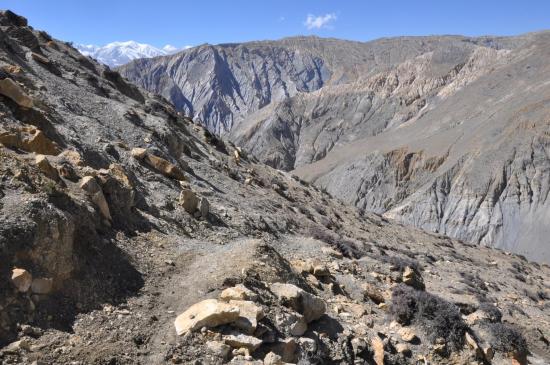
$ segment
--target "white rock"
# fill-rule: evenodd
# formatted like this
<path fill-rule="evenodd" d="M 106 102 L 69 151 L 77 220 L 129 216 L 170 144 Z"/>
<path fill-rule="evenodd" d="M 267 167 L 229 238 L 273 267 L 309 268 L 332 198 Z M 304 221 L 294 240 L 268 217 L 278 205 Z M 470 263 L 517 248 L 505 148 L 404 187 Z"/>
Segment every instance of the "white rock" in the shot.
<path fill-rule="evenodd" d="M 230 304 L 213 299 L 208 299 L 193 305 L 177 317 L 174 324 L 178 335 L 184 334 L 190 331 L 194 331 L 203 327 L 213 327 L 234 322 L 239 316 L 239 308 Z"/>
<path fill-rule="evenodd" d="M 13 268 L 12 273 L 11 280 L 15 287 L 21 292 L 26 292 L 28 291 L 32 284 L 32 276 L 27 270 L 19 268 Z"/>

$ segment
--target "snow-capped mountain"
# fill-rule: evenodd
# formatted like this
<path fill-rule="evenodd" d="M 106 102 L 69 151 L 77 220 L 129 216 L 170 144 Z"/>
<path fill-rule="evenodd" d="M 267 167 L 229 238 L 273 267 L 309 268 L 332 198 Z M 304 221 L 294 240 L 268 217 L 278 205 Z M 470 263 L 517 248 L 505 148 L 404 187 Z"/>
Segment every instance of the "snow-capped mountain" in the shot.
<path fill-rule="evenodd" d="M 124 42 L 113 42 L 103 46 L 75 44 L 75 47 L 83 54 L 91 57 L 99 61 L 112 67 L 119 66 L 138 58 L 148 58 L 175 53 L 181 49 L 178 48 L 171 45 L 167 45 L 160 49 L 153 46 L 132 41 L 128 41 Z"/>

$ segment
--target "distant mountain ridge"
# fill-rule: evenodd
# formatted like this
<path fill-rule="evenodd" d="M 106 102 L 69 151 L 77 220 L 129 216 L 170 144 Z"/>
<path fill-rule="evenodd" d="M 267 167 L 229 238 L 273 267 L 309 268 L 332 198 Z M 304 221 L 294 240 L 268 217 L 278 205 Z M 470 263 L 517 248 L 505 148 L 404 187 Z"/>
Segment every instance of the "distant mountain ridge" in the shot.
<path fill-rule="evenodd" d="M 547 244 L 549 215 L 550 145 L 548 138 L 548 105 L 550 98 L 549 31 L 510 37 L 429 36 L 386 38 L 364 43 L 314 37 L 296 37 L 273 41 L 261 41 L 238 44 L 204 45 L 169 56 L 137 60 L 119 68 L 122 75 L 137 84 L 172 101 L 177 108 L 198 120 L 210 130 L 226 137 L 267 164 L 296 174 L 359 208 L 379 213 L 408 224 L 468 241 L 521 253 L 533 259 L 550 262 Z"/>
<path fill-rule="evenodd" d="M 86 56 L 89 56 L 104 64 L 114 67 L 123 65 L 133 60 L 143 58 L 149 58 L 172 54 L 182 49 L 168 44 L 161 49 L 148 44 L 139 43 L 134 41 L 126 41 L 124 42 L 113 42 L 103 46 L 75 44 L 75 46 L 80 52 Z"/>

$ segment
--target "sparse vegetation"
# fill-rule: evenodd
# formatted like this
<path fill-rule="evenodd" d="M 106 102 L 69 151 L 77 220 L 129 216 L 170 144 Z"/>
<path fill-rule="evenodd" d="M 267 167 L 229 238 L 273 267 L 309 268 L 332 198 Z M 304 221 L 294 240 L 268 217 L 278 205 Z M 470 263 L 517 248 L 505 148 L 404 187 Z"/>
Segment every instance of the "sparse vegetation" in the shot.
<path fill-rule="evenodd" d="M 495 306 L 492 304 L 488 302 L 481 302 L 478 308 L 480 310 L 484 312 L 488 315 L 490 323 L 491 322 L 496 323 L 500 322 L 502 318 L 502 314 L 500 310 Z"/>
<path fill-rule="evenodd" d="M 396 267 L 398 271 L 403 271 L 407 267 L 411 268 L 420 274 L 421 266 L 419 262 L 413 259 L 404 257 L 396 256 L 382 255 L 378 258 L 383 262 L 388 263 Z"/>
<path fill-rule="evenodd" d="M 527 342 L 519 330 L 513 325 L 505 323 L 492 323 L 487 325 L 487 327 L 491 336 L 490 342 L 494 349 L 506 353 L 513 353 L 522 356 L 526 355 L 528 352 Z"/>
<path fill-rule="evenodd" d="M 393 289 L 392 296 L 392 302 L 390 308 L 390 315 L 397 321 L 405 325 L 411 324 L 415 324 L 422 328 L 430 341 L 434 343 L 437 338 L 445 338 L 448 348 L 455 350 L 461 348 L 463 344 L 466 325 L 463 321 L 458 307 L 451 303 L 446 301 L 439 297 L 424 291 L 417 290 L 403 284 L 400 284 Z"/>

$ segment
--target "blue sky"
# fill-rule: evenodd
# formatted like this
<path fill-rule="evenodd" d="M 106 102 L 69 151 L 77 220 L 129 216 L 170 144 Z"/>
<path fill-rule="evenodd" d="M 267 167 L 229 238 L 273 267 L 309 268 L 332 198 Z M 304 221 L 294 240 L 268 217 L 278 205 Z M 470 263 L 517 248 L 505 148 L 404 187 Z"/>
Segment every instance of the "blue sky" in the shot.
<path fill-rule="evenodd" d="M 27 17 L 34 28 L 46 30 L 56 38 L 79 43 L 101 45 L 114 41 L 133 40 L 158 46 L 169 44 L 177 46 L 234 42 L 267 39 L 277 39 L 287 36 L 307 34 L 365 41 L 381 37 L 404 35 L 457 34 L 472 35 L 510 35 L 550 28 L 550 0 L 480 0 L 398 1 L 342 0 L 338 1 L 282 0 L 275 1 L 261 0 L 250 1 L 238 0 L 214 1 L 196 0 L 192 1 L 160 0 L 151 1 L 103 0 L 0 0 L 0 8 L 7 8 Z"/>

